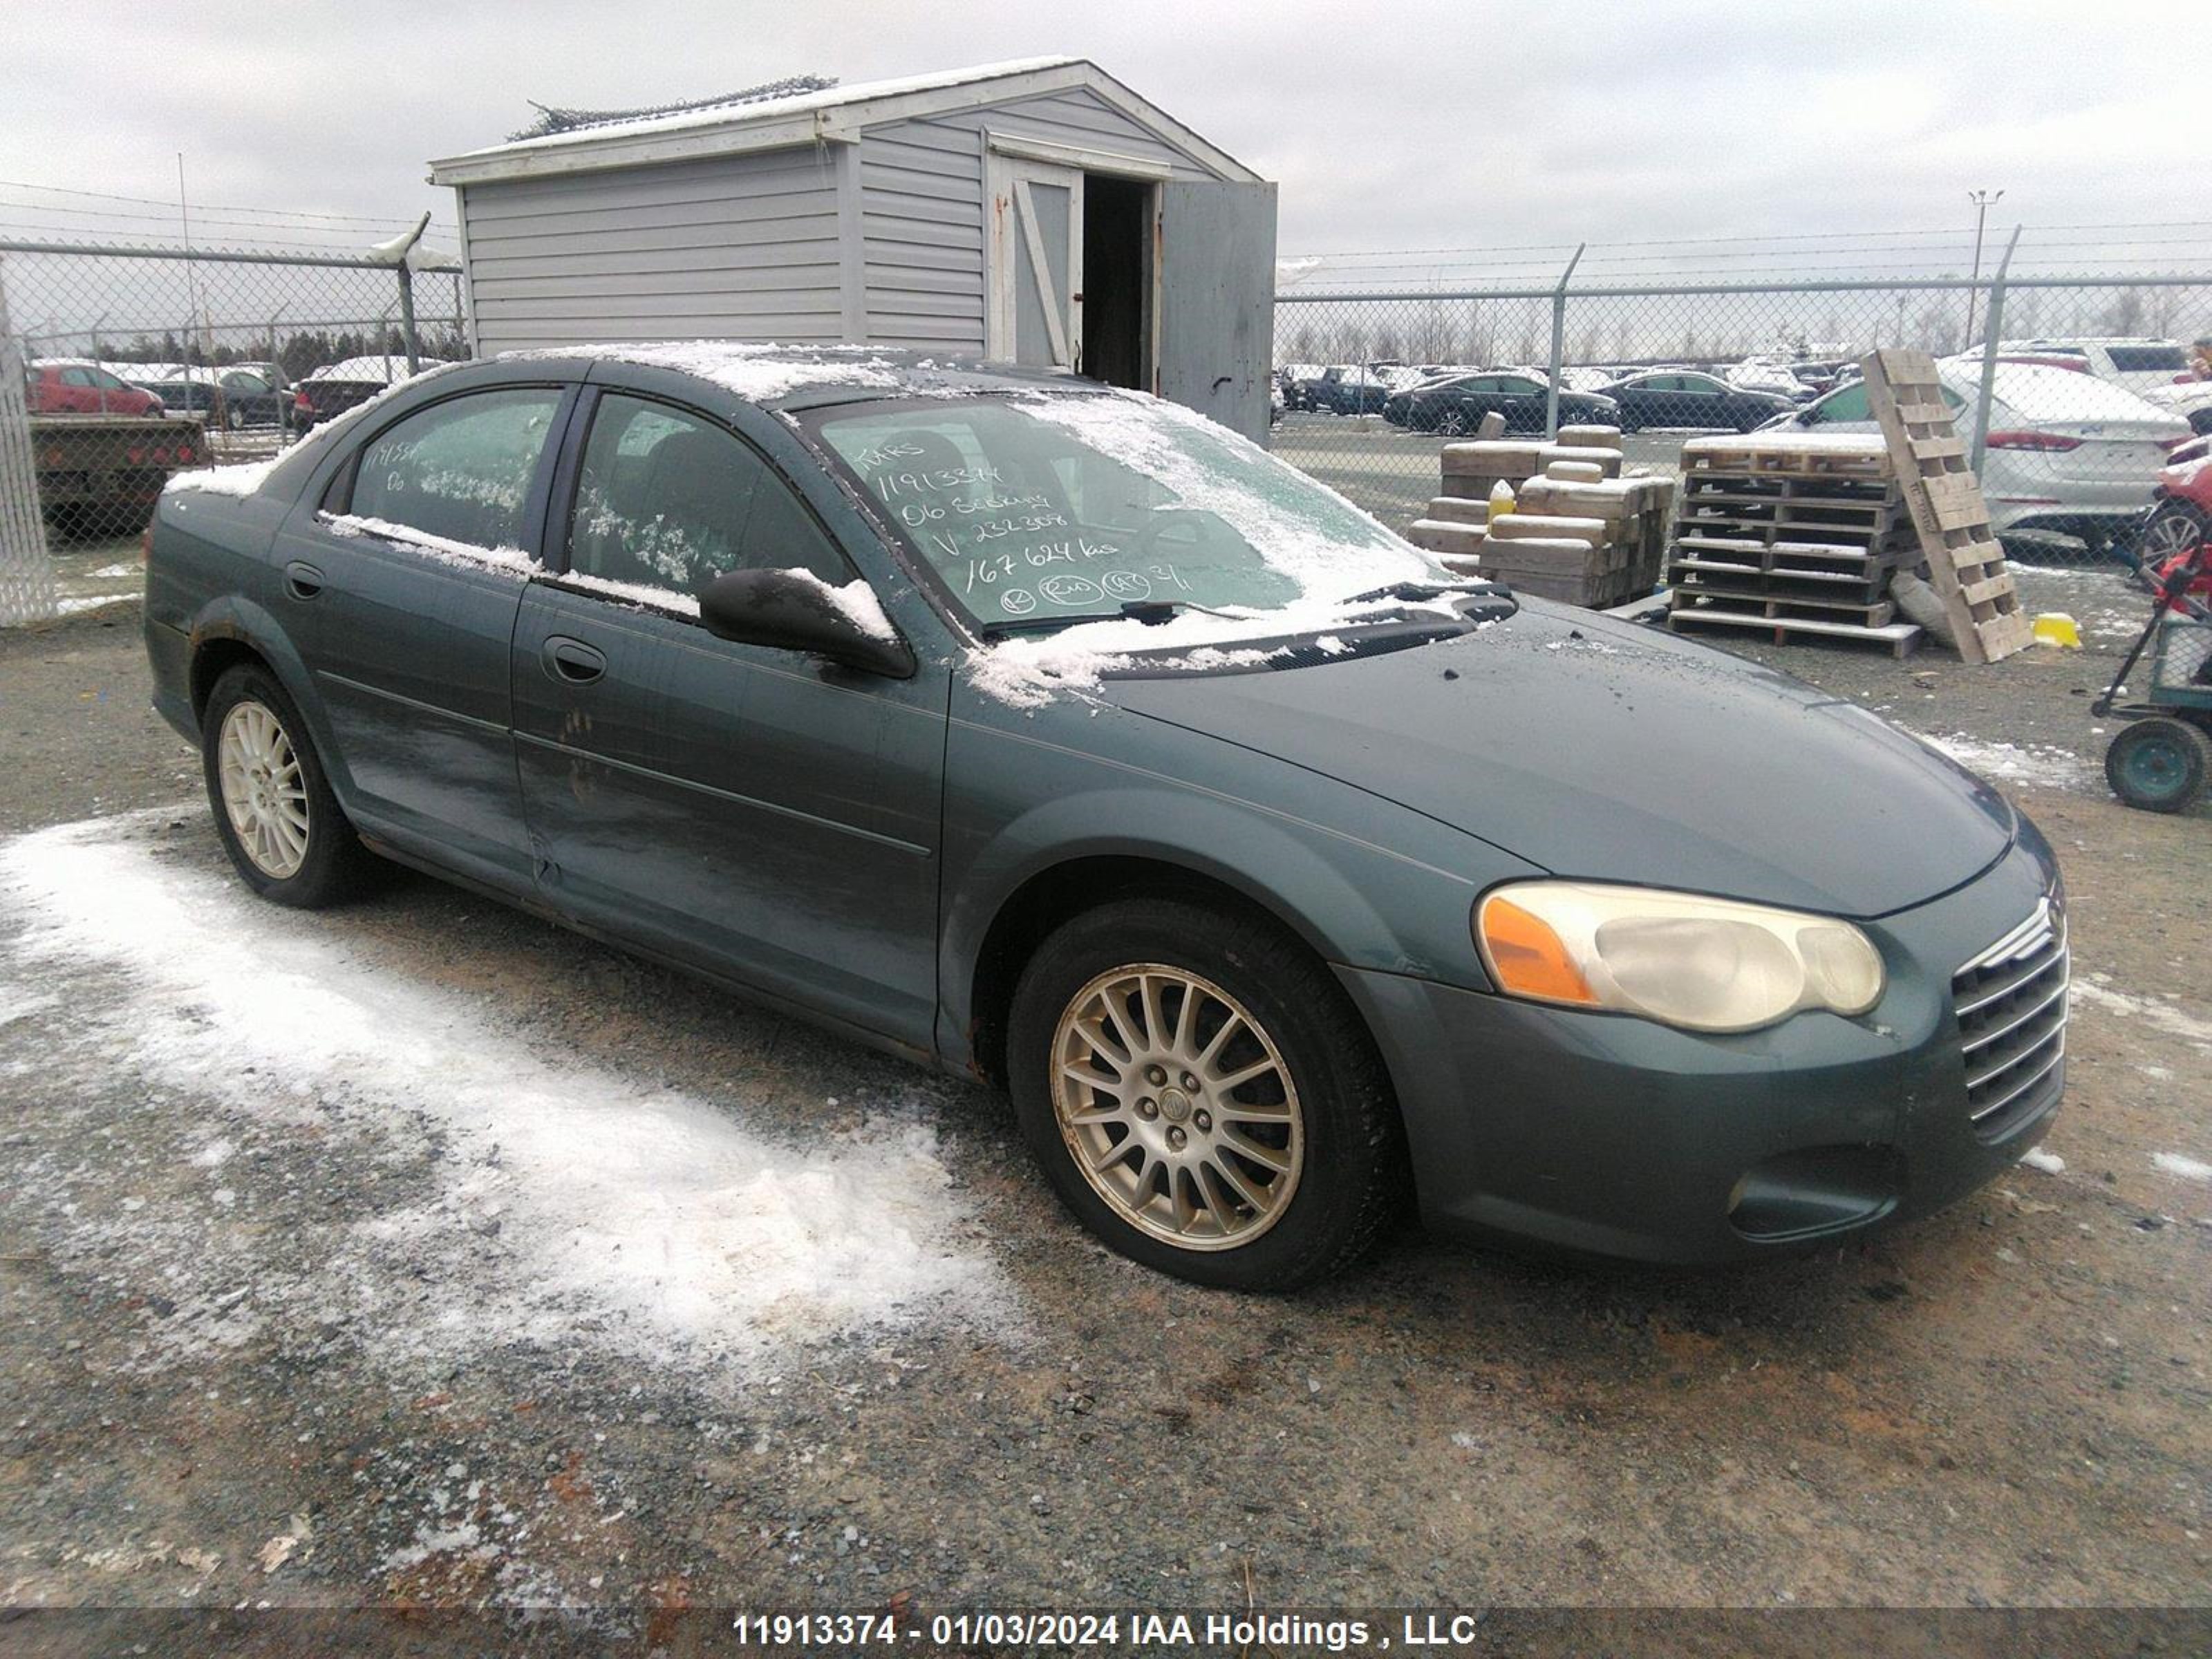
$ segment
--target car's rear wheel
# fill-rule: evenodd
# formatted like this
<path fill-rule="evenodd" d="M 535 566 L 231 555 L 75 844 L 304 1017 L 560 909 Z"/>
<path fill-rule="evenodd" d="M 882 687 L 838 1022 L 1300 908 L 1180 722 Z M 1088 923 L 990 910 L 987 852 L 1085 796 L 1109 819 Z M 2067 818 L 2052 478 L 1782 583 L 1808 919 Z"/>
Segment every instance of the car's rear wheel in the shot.
<path fill-rule="evenodd" d="M 2198 728 L 2179 719 L 2160 716 L 2131 721 L 2113 740 L 2106 751 L 2106 768 L 2108 781 L 2116 794 L 2129 805 L 2150 811 L 2173 813 L 2185 810 L 2203 793 L 2208 770 L 2212 769 L 2212 745 Z"/>
<path fill-rule="evenodd" d="M 257 665 L 241 665 L 225 672 L 213 688 L 201 718 L 204 774 L 219 836 L 240 877 L 261 896 L 296 908 L 321 908 L 354 896 L 366 884 L 374 866 L 337 801 L 298 711 L 270 672 Z"/>
<path fill-rule="evenodd" d="M 1289 1291 L 1356 1261 L 1395 1211 L 1403 1183 L 1402 1134 L 1386 1074 L 1363 1024 L 1326 968 L 1297 942 L 1264 923 L 1175 898 L 1118 902 L 1072 920 L 1045 940 L 1025 969 L 1013 1000 L 1007 1051 L 1012 1094 L 1024 1136 L 1060 1199 L 1104 1243 L 1140 1263 L 1204 1285 L 1250 1291 Z"/>
<path fill-rule="evenodd" d="M 2205 539 L 2209 520 L 2204 512 L 2189 501 L 2169 500 L 2160 504 L 2144 525 L 2138 541 L 2138 556 L 2145 568 L 2153 569 L 2176 556 L 2191 552 Z"/>

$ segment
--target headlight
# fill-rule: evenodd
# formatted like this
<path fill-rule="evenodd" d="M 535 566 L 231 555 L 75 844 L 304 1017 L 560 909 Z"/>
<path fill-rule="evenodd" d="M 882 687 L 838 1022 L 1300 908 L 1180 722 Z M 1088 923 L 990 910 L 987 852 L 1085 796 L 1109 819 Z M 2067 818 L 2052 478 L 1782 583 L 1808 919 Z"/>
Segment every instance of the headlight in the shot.
<path fill-rule="evenodd" d="M 1532 881 L 1500 886 L 1479 901 L 1473 921 L 1476 943 L 1497 987 L 1506 994 L 1544 1002 L 1625 1012 L 1693 1031 L 1740 1032 L 1772 1024 L 1802 1010 L 1820 1007 L 1847 1017 L 1863 1014 L 1879 1000 L 1885 980 L 1880 956 L 1859 928 L 1832 919 L 1717 898 L 1653 890 L 1564 881 Z"/>

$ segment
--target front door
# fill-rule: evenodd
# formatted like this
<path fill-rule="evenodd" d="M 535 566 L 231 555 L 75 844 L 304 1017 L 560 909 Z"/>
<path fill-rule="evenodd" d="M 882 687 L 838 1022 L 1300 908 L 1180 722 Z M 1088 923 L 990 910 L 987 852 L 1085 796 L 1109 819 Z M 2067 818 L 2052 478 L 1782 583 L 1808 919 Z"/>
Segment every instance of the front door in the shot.
<path fill-rule="evenodd" d="M 599 396 L 580 452 L 567 532 L 568 572 L 531 585 L 516 628 L 512 666 L 518 765 L 544 894 L 578 920 L 924 1050 L 931 1044 L 947 670 L 929 664 L 905 682 L 842 670 L 798 653 L 734 644 L 712 636 L 696 622 L 696 594 L 714 577 L 740 568 L 803 568 L 838 586 L 860 580 L 819 521 L 760 451 L 704 412 L 611 390 Z"/>
<path fill-rule="evenodd" d="M 1079 170 L 994 154 L 991 156 L 988 225 L 990 284 L 986 355 L 992 359 L 1033 368 L 1072 369 L 1081 361 L 1084 177 Z"/>

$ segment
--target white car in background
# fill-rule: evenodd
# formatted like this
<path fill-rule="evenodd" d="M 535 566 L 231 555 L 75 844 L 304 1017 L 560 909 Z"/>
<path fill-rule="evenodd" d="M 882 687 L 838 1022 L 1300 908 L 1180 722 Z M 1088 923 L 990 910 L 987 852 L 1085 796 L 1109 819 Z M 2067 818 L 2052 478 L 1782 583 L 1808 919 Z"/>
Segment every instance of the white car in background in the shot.
<path fill-rule="evenodd" d="M 1982 485 L 1996 533 L 2063 533 L 2097 544 L 2131 532 L 2147 513 L 2170 449 L 2192 437 L 2189 422 L 2124 388 L 2070 369 L 1999 362 L 1996 368 Z M 1768 424 L 1770 428 L 1827 432 L 1876 432 L 1865 384 L 1841 387 L 1798 411 Z M 1979 399 L 1980 362 L 1953 358 L 1937 363 L 1939 381 L 1960 434 L 1970 442 Z"/>
<path fill-rule="evenodd" d="M 2184 347 L 2175 340 L 2148 337 L 2039 337 L 2019 339 L 1999 339 L 1999 351 L 2006 356 L 2049 358 L 2073 366 L 2098 379 L 2141 392 L 2171 384 L 2188 368 Z M 1978 343 L 1958 355 L 1957 360 L 1979 363 L 1985 344 Z"/>
<path fill-rule="evenodd" d="M 2186 420 L 2198 434 L 2212 434 L 2212 380 L 2192 380 L 2144 389 L 2141 395 L 2158 407 Z"/>

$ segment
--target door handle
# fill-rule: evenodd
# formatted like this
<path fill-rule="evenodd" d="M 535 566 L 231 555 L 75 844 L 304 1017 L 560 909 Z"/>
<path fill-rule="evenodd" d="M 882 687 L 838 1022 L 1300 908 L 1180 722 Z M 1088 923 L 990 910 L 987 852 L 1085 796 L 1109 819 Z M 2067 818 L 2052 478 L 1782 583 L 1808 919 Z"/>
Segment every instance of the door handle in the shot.
<path fill-rule="evenodd" d="M 568 636 L 555 635 L 546 638 L 541 651 L 541 663 L 548 675 L 558 681 L 575 684 L 589 684 L 600 678 L 605 670 L 607 661 L 603 653 L 582 641 Z"/>
<path fill-rule="evenodd" d="M 283 574 L 286 592 L 294 599 L 303 601 L 311 600 L 317 597 L 322 590 L 325 578 L 319 568 L 304 562 L 295 560 L 285 564 Z"/>

